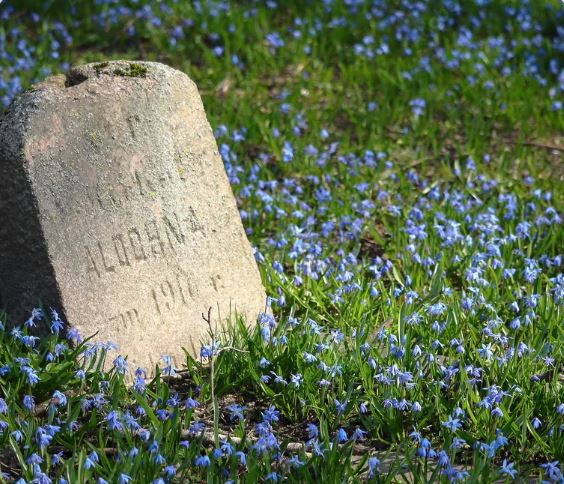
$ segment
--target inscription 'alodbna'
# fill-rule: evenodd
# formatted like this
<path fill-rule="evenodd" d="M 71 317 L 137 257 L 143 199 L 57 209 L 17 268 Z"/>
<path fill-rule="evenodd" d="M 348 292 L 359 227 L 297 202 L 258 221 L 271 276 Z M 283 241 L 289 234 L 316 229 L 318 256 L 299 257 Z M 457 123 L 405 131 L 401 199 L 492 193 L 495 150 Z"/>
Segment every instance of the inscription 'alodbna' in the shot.
<path fill-rule="evenodd" d="M 97 241 L 90 245 L 85 247 L 87 272 L 91 279 L 100 279 L 106 275 L 114 273 L 121 268 L 129 267 L 147 260 L 165 258 L 176 255 L 178 247 L 186 244 L 185 228 L 190 230 L 201 229 L 191 216 L 181 220 L 175 212 L 170 216 L 165 216 L 147 221 L 142 227 L 131 227 L 125 231 L 113 235 L 109 241 Z"/>

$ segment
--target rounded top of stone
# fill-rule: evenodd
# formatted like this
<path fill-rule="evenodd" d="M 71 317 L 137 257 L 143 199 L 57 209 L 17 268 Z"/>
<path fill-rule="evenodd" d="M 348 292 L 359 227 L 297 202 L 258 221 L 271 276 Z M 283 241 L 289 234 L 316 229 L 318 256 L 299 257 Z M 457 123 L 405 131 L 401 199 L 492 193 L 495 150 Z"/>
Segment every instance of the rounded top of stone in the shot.
<path fill-rule="evenodd" d="M 92 63 L 87 64 L 73 68 L 66 74 L 66 87 L 70 87 L 78 85 L 90 79 L 96 79 L 106 76 L 116 78 L 145 78 L 160 79 L 176 74 L 181 74 L 185 76 L 182 72 L 163 64 L 157 62 L 141 61 L 117 60 L 113 61 L 108 61 Z"/>

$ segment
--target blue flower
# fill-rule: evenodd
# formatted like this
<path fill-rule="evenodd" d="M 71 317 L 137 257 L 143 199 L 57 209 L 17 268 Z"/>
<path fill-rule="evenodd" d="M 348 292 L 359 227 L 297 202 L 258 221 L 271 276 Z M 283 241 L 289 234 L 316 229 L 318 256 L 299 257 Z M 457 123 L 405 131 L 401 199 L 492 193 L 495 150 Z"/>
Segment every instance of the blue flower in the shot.
<path fill-rule="evenodd" d="M 232 404 L 226 407 L 229 410 L 230 414 L 229 418 L 231 422 L 238 420 L 238 421 L 243 420 L 244 420 L 244 412 L 246 408 L 245 406 L 241 406 L 237 404 Z"/>
<path fill-rule="evenodd" d="M 123 356 L 119 355 L 114 359 L 113 363 L 114 369 L 115 369 L 117 373 L 122 374 L 122 375 L 126 373 L 127 369 L 127 362 L 126 360 Z"/>
<path fill-rule="evenodd" d="M 409 102 L 409 104 L 412 109 L 413 114 L 417 117 L 422 115 L 424 112 L 426 105 L 426 101 L 420 98 L 415 98 Z"/>
<path fill-rule="evenodd" d="M 502 464 L 498 471 L 500 474 L 508 476 L 512 479 L 514 479 L 517 473 L 517 471 L 514 467 L 514 463 L 509 463 L 508 464 L 507 459 L 504 459 Z"/>
<path fill-rule="evenodd" d="M 35 385 L 38 381 L 39 383 L 40 379 L 35 370 L 29 366 L 25 365 L 20 368 L 20 371 L 24 373 L 27 376 L 28 382 L 31 386 Z"/>
<path fill-rule="evenodd" d="M 196 466 L 205 468 L 210 466 L 210 458 L 206 455 L 202 455 L 204 456 L 199 456 L 195 458 L 194 463 Z"/>
<path fill-rule="evenodd" d="M 337 415 L 341 415 L 345 410 L 348 404 L 348 401 L 345 401 L 341 403 L 339 400 L 335 399 L 334 400 L 334 404 L 336 408 L 337 414 Z"/>
<path fill-rule="evenodd" d="M 270 33 L 266 35 L 266 41 L 269 46 L 274 49 L 279 48 L 284 46 L 284 42 L 278 33 L 274 32 L 275 33 Z"/>
<path fill-rule="evenodd" d="M 343 443 L 347 441 L 348 439 L 348 437 L 344 429 L 343 428 L 339 428 L 336 435 L 336 439 L 338 443 Z"/>
<path fill-rule="evenodd" d="M 127 484 L 132 479 L 129 475 L 122 473 L 121 473 L 118 478 L 117 480 L 118 484 Z"/>
<path fill-rule="evenodd" d="M 31 411 L 35 405 L 34 398 L 32 395 L 25 395 L 23 398 L 23 404 L 25 408 L 29 411 Z"/>
<path fill-rule="evenodd" d="M 491 410 L 491 415 L 495 417 L 499 418 L 503 417 L 503 412 L 500 407 L 496 407 Z"/>
<path fill-rule="evenodd" d="M 163 472 L 168 479 L 172 478 L 176 473 L 175 467 L 172 465 L 167 465 L 163 470 Z"/>
<path fill-rule="evenodd" d="M 87 470 L 90 469 L 94 468 L 99 461 L 98 454 L 94 451 L 93 451 L 86 457 L 84 462 L 83 464 L 83 468 Z"/>
<path fill-rule="evenodd" d="M 56 390 L 53 394 L 51 400 L 51 404 L 55 405 L 56 406 L 65 406 L 67 403 L 67 399 L 66 395 L 58 390 Z"/>
<path fill-rule="evenodd" d="M 42 427 L 38 427 L 36 430 L 35 435 L 35 440 L 40 449 L 44 449 L 45 448 L 50 444 L 53 437 L 50 433 L 46 431 L 46 429 Z"/>
<path fill-rule="evenodd" d="M 274 406 L 271 406 L 261 413 L 263 422 L 270 423 L 277 422 L 279 419 L 280 411 L 276 410 Z"/>
<path fill-rule="evenodd" d="M 293 158 L 294 157 L 294 153 L 292 145 L 287 141 L 285 141 L 283 145 L 282 152 L 282 161 L 286 163 L 290 162 Z"/>
<path fill-rule="evenodd" d="M 354 431 L 351 438 L 355 441 L 362 440 L 364 439 L 367 433 L 367 432 L 358 427 L 354 430 Z"/>
<path fill-rule="evenodd" d="M 239 451 L 235 452 L 235 455 L 239 461 L 240 464 L 244 466 L 245 464 L 246 466 L 246 454 L 242 451 Z"/>
<path fill-rule="evenodd" d="M 108 424 L 108 428 L 111 430 L 116 430 L 121 432 L 123 430 L 123 426 L 119 421 L 118 415 L 117 411 L 110 411 L 106 417 L 106 420 Z"/>
<path fill-rule="evenodd" d="M 368 464 L 369 477 L 372 478 L 377 474 L 379 474 L 380 461 L 377 457 L 371 456 L 373 457 L 369 457 L 367 462 Z"/>
<path fill-rule="evenodd" d="M 547 477 L 552 481 L 556 482 L 556 481 L 562 477 L 562 474 L 560 470 L 558 464 L 560 463 L 557 461 L 552 461 L 554 462 L 544 463 L 546 464 L 541 464 L 540 467 L 544 469 L 545 475 Z"/>
<path fill-rule="evenodd" d="M 444 422 L 442 422 L 442 425 L 451 431 L 451 432 L 456 433 L 458 429 L 462 428 L 462 424 L 460 423 L 460 419 L 457 418 L 453 419 L 452 416 L 449 416 L 448 420 Z"/>

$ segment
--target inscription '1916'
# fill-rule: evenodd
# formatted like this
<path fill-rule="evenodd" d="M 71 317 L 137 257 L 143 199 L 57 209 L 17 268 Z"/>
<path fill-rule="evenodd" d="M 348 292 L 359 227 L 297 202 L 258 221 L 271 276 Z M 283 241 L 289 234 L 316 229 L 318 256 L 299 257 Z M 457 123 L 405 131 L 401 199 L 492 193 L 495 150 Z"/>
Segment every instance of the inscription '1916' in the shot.
<path fill-rule="evenodd" d="M 150 290 L 151 297 L 158 315 L 162 316 L 169 312 L 177 310 L 183 306 L 187 306 L 190 302 L 190 299 L 194 300 L 197 296 L 197 291 L 190 280 L 190 276 L 179 269 L 175 276 L 168 278 L 161 282 L 158 286 L 154 287 Z"/>
<path fill-rule="evenodd" d="M 193 212 L 187 217 L 181 220 L 176 213 L 147 221 L 142 227 L 132 227 L 121 233 L 112 235 L 110 241 L 103 242 L 97 241 L 89 246 L 85 246 L 86 264 L 86 270 L 91 279 L 99 279 L 106 275 L 117 272 L 121 268 L 128 267 L 152 259 L 166 258 L 176 255 L 179 247 L 186 244 L 186 230 L 192 231 L 201 230 L 201 226 L 196 220 Z"/>

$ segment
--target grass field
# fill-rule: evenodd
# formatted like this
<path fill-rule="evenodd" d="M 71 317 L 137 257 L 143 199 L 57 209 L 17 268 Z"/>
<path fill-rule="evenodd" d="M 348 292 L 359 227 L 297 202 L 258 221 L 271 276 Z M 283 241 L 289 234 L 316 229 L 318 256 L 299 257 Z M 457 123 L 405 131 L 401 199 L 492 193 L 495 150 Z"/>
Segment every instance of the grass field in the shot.
<path fill-rule="evenodd" d="M 165 0 L 98 0 L 90 2 L 38 2 L 31 15 L 18 0 L 0 3 L 0 99 L 6 108 L 15 95 L 31 83 L 83 62 L 123 58 L 161 61 L 185 71 L 198 85 L 268 292 L 273 316 L 263 315 L 257 325 L 234 324 L 227 335 L 203 342 L 200 360 L 187 357 L 186 368 L 176 371 L 163 359 L 159 376 L 148 382 L 139 375 L 133 387 L 124 383 L 125 360 L 118 358 L 109 373 L 100 370 L 106 346 L 89 344 L 87 335 L 65 332 L 55 314 L 37 311 L 13 330 L 0 323 L 0 482 L 273 482 L 404 482 L 488 482 L 530 478 L 534 482 L 564 482 L 564 408 L 564 278 L 562 274 L 562 227 L 564 127 L 564 6 L 560 1 L 428 0 L 336 0 L 236 2 Z M 34 325 L 50 325 L 52 336 L 40 340 L 27 334 Z"/>

